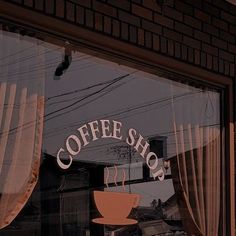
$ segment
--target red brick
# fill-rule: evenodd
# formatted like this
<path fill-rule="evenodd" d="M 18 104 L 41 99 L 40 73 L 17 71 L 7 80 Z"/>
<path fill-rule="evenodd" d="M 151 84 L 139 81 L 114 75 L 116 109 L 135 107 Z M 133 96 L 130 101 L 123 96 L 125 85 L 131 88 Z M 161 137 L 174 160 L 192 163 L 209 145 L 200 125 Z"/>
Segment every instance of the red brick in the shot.
<path fill-rule="evenodd" d="M 218 28 L 225 30 L 225 31 L 228 30 L 228 23 L 224 21 L 217 18 L 213 17 L 212 21 L 212 25 Z"/>
<path fill-rule="evenodd" d="M 132 4 L 132 13 L 139 16 L 143 18 L 145 18 L 149 20 L 152 20 L 153 16 L 153 15 L 152 11 L 148 9 L 135 4 Z"/>
<path fill-rule="evenodd" d="M 219 57 L 213 57 L 213 69 L 214 71 L 218 71 L 219 69 L 219 62 L 217 61 L 219 61 L 218 58 Z"/>
<path fill-rule="evenodd" d="M 194 51 L 194 62 L 196 65 L 200 65 L 200 51 L 196 49 Z"/>
<path fill-rule="evenodd" d="M 172 40 L 167 40 L 167 53 L 172 56 L 174 55 L 174 44 Z"/>
<path fill-rule="evenodd" d="M 84 17 L 85 13 L 84 12 L 84 8 L 80 7 L 81 6 L 76 6 L 76 22 L 80 24 L 84 24 Z"/>
<path fill-rule="evenodd" d="M 144 32 L 144 30 L 139 28 L 138 31 L 138 44 L 143 45 L 144 45 L 145 41 Z"/>
<path fill-rule="evenodd" d="M 200 63 L 201 61 L 201 66 L 206 67 L 207 63 L 206 65 L 207 60 L 206 57 L 206 53 L 202 52 L 200 54 L 201 58 Z"/>
<path fill-rule="evenodd" d="M 189 15 L 193 15 L 193 7 L 191 5 L 187 4 L 186 4 L 181 0 L 175 0 L 175 8 L 179 11 Z"/>
<path fill-rule="evenodd" d="M 174 26 L 174 21 L 171 19 L 162 15 L 155 13 L 154 16 L 154 22 L 155 22 L 162 25 L 172 29 Z"/>
<path fill-rule="evenodd" d="M 219 52 L 219 56 L 220 58 L 230 62 L 234 62 L 234 54 L 232 54 L 223 50 L 220 49 Z"/>
<path fill-rule="evenodd" d="M 203 1 L 203 10 L 207 13 L 211 15 L 213 15 L 217 17 L 218 17 L 220 16 L 220 12 L 219 8 L 217 8 L 210 4 L 205 1 Z"/>
<path fill-rule="evenodd" d="M 70 0 L 70 1 L 85 7 L 87 8 L 91 8 L 91 0 Z"/>
<path fill-rule="evenodd" d="M 181 45 L 181 56 L 183 60 L 187 60 L 188 52 L 187 47 L 185 45 Z"/>
<path fill-rule="evenodd" d="M 224 20 L 230 22 L 228 23 L 232 23 L 236 22 L 236 16 L 230 14 L 224 11 L 221 11 L 221 18 Z"/>
<path fill-rule="evenodd" d="M 194 33 L 194 38 L 205 42 L 210 43 L 211 40 L 210 35 L 201 31 L 195 30 Z"/>
<path fill-rule="evenodd" d="M 151 33 L 146 31 L 145 34 L 145 46 L 148 48 L 152 48 L 152 34 Z"/>
<path fill-rule="evenodd" d="M 47 0 L 46 2 L 45 0 L 46 13 L 50 14 L 54 14 L 54 0 Z"/>
<path fill-rule="evenodd" d="M 24 5 L 31 7 L 33 7 L 33 0 L 24 0 Z"/>
<path fill-rule="evenodd" d="M 197 40 L 184 35 L 183 38 L 183 42 L 184 44 L 193 48 L 199 49 L 201 48 L 201 44 L 200 41 Z"/>
<path fill-rule="evenodd" d="M 226 5 L 228 3 L 229 4 L 230 4 L 230 5 L 229 9 L 226 10 L 228 10 L 230 11 L 228 12 L 234 15 L 236 11 L 236 6 L 231 4 L 229 3 L 227 1 Z"/>
<path fill-rule="evenodd" d="M 117 20 L 113 20 L 112 23 L 112 35 L 116 37 L 120 37 L 120 22 Z"/>
<path fill-rule="evenodd" d="M 203 23 L 203 31 L 207 33 L 215 36 L 219 36 L 219 30 L 215 27 L 209 24 Z"/>
<path fill-rule="evenodd" d="M 234 44 L 228 44 L 228 46 L 229 52 L 234 53 L 236 56 L 236 45 Z"/>
<path fill-rule="evenodd" d="M 227 48 L 227 42 L 224 41 L 215 37 L 212 37 L 212 45 L 213 45 L 219 48 L 224 49 L 226 50 Z"/>
<path fill-rule="evenodd" d="M 138 4 L 142 4 L 142 0 L 132 0 L 132 2 L 134 2 Z M 106 1 L 107 0 L 105 0 L 105 1 Z"/>
<path fill-rule="evenodd" d="M 204 43 L 202 45 L 202 50 L 207 53 L 215 56 L 218 56 L 218 48 L 216 47 L 212 47 L 211 45 Z"/>
<path fill-rule="evenodd" d="M 129 36 L 130 42 L 135 43 L 137 42 L 137 28 L 133 26 L 130 25 L 129 28 L 129 33 L 130 35 Z"/>
<path fill-rule="evenodd" d="M 201 21 L 193 17 L 186 15 L 184 15 L 184 20 L 185 24 L 186 24 L 194 28 L 199 29 L 201 30 L 202 26 L 202 25 Z"/>
<path fill-rule="evenodd" d="M 224 61 L 220 59 L 219 62 L 219 71 L 220 73 L 224 73 Z"/>
<path fill-rule="evenodd" d="M 40 0 L 35 0 L 35 9 L 43 11 L 44 5 L 44 1 Z"/>
<path fill-rule="evenodd" d="M 105 16 L 104 17 L 104 32 L 108 34 L 111 34 L 112 27 L 111 26 L 111 19 L 109 17 Z"/>
<path fill-rule="evenodd" d="M 22 4 L 22 0 L 10 0 L 13 2 L 20 4 Z"/>
<path fill-rule="evenodd" d="M 164 15 L 165 15 L 171 18 L 179 21 L 183 21 L 183 13 L 180 12 L 176 10 L 175 9 L 168 6 L 163 6 L 163 11 Z"/>
<path fill-rule="evenodd" d="M 148 31 L 150 31 L 157 34 L 162 34 L 162 27 L 159 25 L 153 23 L 149 21 L 147 21 L 143 19 L 142 22 L 142 28 Z"/>
<path fill-rule="evenodd" d="M 189 47 L 188 48 L 188 61 L 191 63 L 195 62 L 194 61 L 194 49 Z"/>
<path fill-rule="evenodd" d="M 93 11 L 86 9 L 85 12 L 85 22 L 87 27 L 93 28 L 94 26 L 94 18 Z"/>
<path fill-rule="evenodd" d="M 121 38 L 125 40 L 128 40 L 129 36 L 128 31 L 128 24 L 124 23 L 122 23 L 121 26 Z"/>
<path fill-rule="evenodd" d="M 75 5 L 69 2 L 66 2 L 66 19 L 70 21 L 73 21 L 74 23 L 75 19 Z"/>
<path fill-rule="evenodd" d="M 236 35 L 236 26 L 234 26 L 230 24 L 229 27 L 230 34 L 231 33 L 235 35 Z"/>
<path fill-rule="evenodd" d="M 103 31 L 103 15 L 99 13 L 96 12 L 95 15 L 95 29 L 99 31 Z"/>
<path fill-rule="evenodd" d="M 171 7 L 174 7 L 174 0 L 165 0 L 164 4 Z"/>
<path fill-rule="evenodd" d="M 174 45 L 175 57 L 180 58 L 181 56 L 181 44 L 177 42 L 175 42 Z"/>
<path fill-rule="evenodd" d="M 64 14 L 65 2 L 64 0 L 57 0 L 56 5 L 56 16 L 63 18 L 64 18 Z"/>
<path fill-rule="evenodd" d="M 187 35 L 191 36 L 193 35 L 193 31 L 192 27 L 190 27 L 182 23 L 176 21 L 175 24 L 175 30 L 178 32 L 180 32 Z"/>
<path fill-rule="evenodd" d="M 182 0 L 185 2 L 189 4 L 190 2 L 193 7 L 201 9 L 202 7 L 202 1 L 198 0 L 189 2 L 191 1 L 188 0 Z M 210 0 L 204 0 L 207 1 L 212 1 Z"/>
<path fill-rule="evenodd" d="M 230 73 L 230 64 L 228 62 L 224 62 L 224 73 L 225 75 L 229 75 Z"/>
<path fill-rule="evenodd" d="M 155 51 L 159 51 L 160 49 L 160 37 L 159 36 L 154 34 L 153 37 L 153 48 Z"/>
<path fill-rule="evenodd" d="M 157 2 L 156 0 L 143 0 L 143 5 L 148 8 L 156 12 L 162 13 L 161 12 L 161 7 Z"/>
<path fill-rule="evenodd" d="M 182 34 L 176 32 L 167 28 L 164 28 L 163 33 L 164 36 L 170 39 L 177 41 L 182 42 Z"/>
<path fill-rule="evenodd" d="M 235 77 L 235 64 L 230 63 L 230 76 Z"/>
<path fill-rule="evenodd" d="M 210 15 L 207 14 L 200 10 L 196 8 L 195 7 L 194 12 L 195 17 L 199 19 L 204 22 L 209 23 L 211 22 L 211 18 Z"/>
<path fill-rule="evenodd" d="M 120 1 L 114 0 L 108 0 L 108 3 L 118 8 L 119 8 L 129 11 L 131 7 L 131 5 L 130 1 L 126 0 L 118 0 Z"/>
<path fill-rule="evenodd" d="M 211 55 L 207 54 L 207 67 L 208 69 L 212 69 L 213 61 L 213 57 Z"/>
<path fill-rule="evenodd" d="M 160 40 L 161 52 L 163 53 L 167 53 L 167 39 L 163 37 L 159 38 L 162 40 Z"/>
<path fill-rule="evenodd" d="M 98 1 L 96 0 L 94 0 L 93 3 L 93 9 L 96 11 L 100 12 L 109 16 L 116 17 L 117 17 L 117 10 L 116 8 L 106 4 Z"/>
<path fill-rule="evenodd" d="M 141 23 L 141 19 L 139 17 L 132 15 L 131 14 L 121 10 L 120 9 L 118 13 L 119 17 L 120 20 L 130 24 L 134 25 L 138 27 L 140 27 Z"/>
<path fill-rule="evenodd" d="M 220 37 L 222 40 L 227 41 L 231 43 L 235 43 L 235 36 L 229 33 L 222 30 L 220 30 Z"/>

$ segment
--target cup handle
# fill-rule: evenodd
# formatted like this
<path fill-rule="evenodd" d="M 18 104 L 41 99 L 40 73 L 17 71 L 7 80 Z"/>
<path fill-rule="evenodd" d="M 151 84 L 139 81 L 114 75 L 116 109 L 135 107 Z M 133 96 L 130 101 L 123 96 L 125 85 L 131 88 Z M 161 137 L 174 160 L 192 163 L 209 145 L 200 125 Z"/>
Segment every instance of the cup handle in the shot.
<path fill-rule="evenodd" d="M 140 199 L 140 195 L 136 195 L 135 198 L 133 208 L 135 208 L 139 205 Z"/>

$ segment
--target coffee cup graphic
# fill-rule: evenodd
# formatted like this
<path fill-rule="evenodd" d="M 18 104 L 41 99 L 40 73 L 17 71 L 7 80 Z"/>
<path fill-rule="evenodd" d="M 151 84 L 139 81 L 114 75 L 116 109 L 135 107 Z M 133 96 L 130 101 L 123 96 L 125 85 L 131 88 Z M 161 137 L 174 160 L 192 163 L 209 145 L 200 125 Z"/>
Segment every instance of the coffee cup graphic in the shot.
<path fill-rule="evenodd" d="M 132 209 L 137 207 L 139 203 L 140 199 L 140 195 L 136 194 L 125 193 L 119 192 L 110 192 L 98 191 L 94 191 L 94 198 L 96 206 L 98 210 L 102 216 L 102 218 L 97 218 L 92 220 L 92 222 L 100 224 L 115 225 L 127 225 L 136 224 L 137 220 L 127 218 L 129 215 Z"/>

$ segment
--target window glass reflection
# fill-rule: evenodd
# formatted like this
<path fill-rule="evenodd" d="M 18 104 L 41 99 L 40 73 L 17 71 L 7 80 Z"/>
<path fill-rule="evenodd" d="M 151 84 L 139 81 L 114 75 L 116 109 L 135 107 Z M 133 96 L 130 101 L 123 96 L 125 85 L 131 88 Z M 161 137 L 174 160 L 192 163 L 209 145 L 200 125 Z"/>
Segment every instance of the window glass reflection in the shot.
<path fill-rule="evenodd" d="M 40 51 L 34 54 L 33 39 L 9 35 L 3 34 L 1 44 L 10 50 L 6 52 L 7 62 L 1 64 L 1 71 L 5 76 L 1 81 L 1 87 L 5 81 L 12 84 L 12 78 L 16 78 L 17 85 L 21 85 L 26 78 L 31 82 L 34 78 L 43 77 L 43 82 L 35 85 L 24 84 L 25 88 L 37 89 L 39 85 L 43 88 L 44 104 L 44 114 L 41 122 L 43 126 L 39 179 L 33 193 L 22 210 L 11 224 L 0 231 L 0 235 L 79 235 L 83 236 L 96 235 L 146 235 L 221 235 L 221 228 L 223 205 L 222 170 L 220 106 L 220 92 L 209 88 L 173 81 L 137 70 L 93 57 L 79 52 L 71 52 L 44 42 L 40 42 Z M 15 63 L 17 67 L 23 66 L 14 75 L 6 74 Z M 61 148 L 60 161 L 69 168 L 61 168 L 58 164 L 57 155 Z M 8 55 L 17 54 L 21 60 L 15 61 Z M 162 168 L 164 181 L 161 173 L 153 177 Z M 24 149 L 29 147 L 26 141 Z M 12 93 L 6 92 L 10 98 Z"/>

